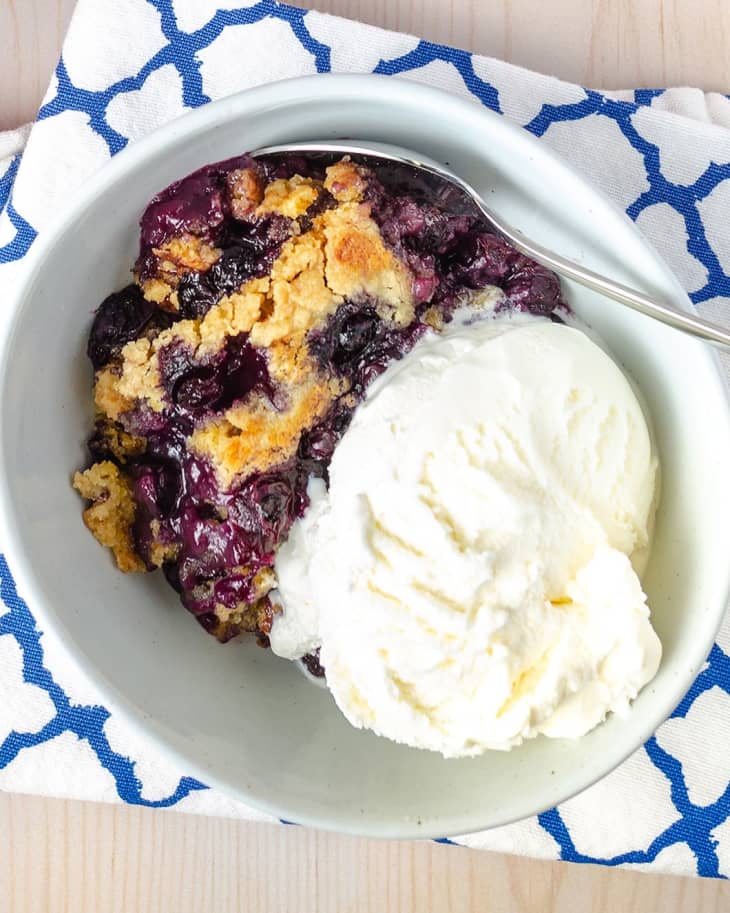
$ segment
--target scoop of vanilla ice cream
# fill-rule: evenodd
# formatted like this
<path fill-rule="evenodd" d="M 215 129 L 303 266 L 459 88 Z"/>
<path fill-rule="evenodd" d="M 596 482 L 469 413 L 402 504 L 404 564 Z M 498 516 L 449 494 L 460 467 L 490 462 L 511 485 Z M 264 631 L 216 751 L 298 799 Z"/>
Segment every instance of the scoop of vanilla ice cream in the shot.
<path fill-rule="evenodd" d="M 590 730 L 611 711 L 622 711 L 657 670 L 661 649 L 631 557 L 647 548 L 656 489 L 657 462 L 645 416 L 630 384 L 610 357 L 580 330 L 542 320 L 505 320 L 484 320 L 424 339 L 374 384 L 332 457 L 329 491 L 320 480 L 310 483 L 311 508 L 294 526 L 276 561 L 281 609 L 271 632 L 271 646 L 277 654 L 294 659 L 319 646 L 331 694 L 350 722 L 400 742 L 453 756 L 476 755 L 487 749 L 507 749 L 536 734 L 576 737 Z"/>

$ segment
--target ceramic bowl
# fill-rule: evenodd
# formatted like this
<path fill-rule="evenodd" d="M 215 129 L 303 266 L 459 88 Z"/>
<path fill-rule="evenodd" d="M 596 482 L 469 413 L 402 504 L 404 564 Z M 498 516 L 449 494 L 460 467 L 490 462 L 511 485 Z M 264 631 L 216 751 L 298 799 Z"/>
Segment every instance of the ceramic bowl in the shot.
<path fill-rule="evenodd" d="M 546 809 L 601 778 L 638 747 L 672 711 L 703 664 L 724 610 L 730 575 L 730 409 L 715 356 L 703 345 L 568 283 L 565 291 L 577 314 L 594 327 L 641 390 L 653 420 L 662 466 L 662 496 L 645 584 L 664 655 L 659 673 L 640 695 L 627 718 L 613 718 L 576 742 L 540 738 L 508 753 L 489 752 L 477 759 L 452 760 L 398 745 L 350 727 L 326 691 L 309 684 L 295 667 L 248 641 L 221 646 L 203 632 L 159 574 L 123 576 L 81 523 L 82 503 L 69 484 L 73 471 L 85 463 L 84 443 L 92 425 L 91 372 L 84 351 L 93 310 L 105 295 L 127 283 L 135 255 L 138 217 L 156 191 L 203 164 L 271 143 L 342 136 L 395 143 L 445 162 L 488 196 L 489 205 L 538 241 L 687 310 L 691 305 L 675 278 L 626 217 L 524 131 L 475 104 L 405 80 L 370 76 L 318 76 L 266 85 L 200 108 L 130 146 L 88 184 L 53 228 L 36 241 L 12 315 L 0 365 L 0 508 L 9 563 L 42 628 L 58 639 L 97 686 L 108 705 L 185 772 L 249 804 L 288 820 L 348 832 L 391 837 L 446 836 L 500 825 Z"/>

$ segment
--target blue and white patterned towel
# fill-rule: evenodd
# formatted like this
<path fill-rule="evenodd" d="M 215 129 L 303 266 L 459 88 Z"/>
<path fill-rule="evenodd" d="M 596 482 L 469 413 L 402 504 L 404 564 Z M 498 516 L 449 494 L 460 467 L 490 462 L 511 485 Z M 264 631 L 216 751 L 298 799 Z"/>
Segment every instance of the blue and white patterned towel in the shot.
<path fill-rule="evenodd" d="M 335 71 L 376 72 L 430 83 L 467 97 L 510 118 L 558 152 L 625 209 L 670 264 L 702 314 L 730 323 L 730 99 L 693 90 L 596 92 L 453 49 L 264 0 L 80 0 L 49 92 L 31 130 L 0 136 L 0 287 L 6 290 L 21 271 L 28 247 L 85 180 L 125 145 L 191 108 L 261 82 L 308 73 Z M 669 720 L 648 743 L 616 771 L 578 797 L 539 817 L 456 841 L 467 845 L 552 858 L 708 876 L 730 876 L 730 627 L 727 623 L 695 684 Z M 85 677 L 35 625 L 31 609 L 16 592 L 10 571 L 0 556 L 0 790 L 114 801 L 263 819 L 263 815 L 220 796 L 169 765 L 104 707 Z"/>

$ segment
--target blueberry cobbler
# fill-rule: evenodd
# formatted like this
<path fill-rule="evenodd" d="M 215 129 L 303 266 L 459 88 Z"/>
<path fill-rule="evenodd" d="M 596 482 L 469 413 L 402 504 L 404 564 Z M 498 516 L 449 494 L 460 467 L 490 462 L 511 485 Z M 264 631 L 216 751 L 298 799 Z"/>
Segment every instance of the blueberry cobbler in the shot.
<path fill-rule="evenodd" d="M 94 371 L 95 428 L 88 444 L 91 465 L 73 479 L 76 489 L 88 502 L 83 518 L 94 536 L 112 551 L 120 571 L 162 570 L 185 606 L 221 642 L 248 631 L 267 641 L 275 608 L 268 594 L 276 587 L 275 556 L 293 523 L 307 511 L 309 479 L 328 480 L 328 464 L 369 384 L 425 334 L 443 329 L 457 308 L 504 307 L 550 316 L 562 304 L 557 277 L 518 253 L 492 233 L 463 199 L 453 201 L 450 190 L 427 188 L 397 169 L 374 171 L 353 161 L 294 157 L 255 160 L 246 155 L 202 168 L 158 194 L 144 211 L 133 283 L 106 298 L 97 309 L 87 344 Z"/>
<path fill-rule="evenodd" d="M 161 569 L 187 609 L 221 642 L 247 631 L 281 657 L 301 661 L 311 674 L 322 678 L 351 724 L 450 757 L 510 748 L 535 735 L 574 737 L 589 731 L 610 712 L 623 713 L 660 663 L 661 647 L 653 629 L 638 571 L 648 548 L 655 504 L 657 460 L 646 418 L 630 383 L 605 351 L 574 324 L 555 276 L 493 235 L 464 195 L 400 167 L 377 167 L 322 156 L 253 158 L 245 155 L 201 169 L 158 194 L 142 215 L 140 247 L 132 284 L 104 299 L 95 314 L 87 346 L 94 371 L 95 428 L 89 442 L 90 465 L 73 480 L 86 502 L 85 523 L 125 572 Z"/>

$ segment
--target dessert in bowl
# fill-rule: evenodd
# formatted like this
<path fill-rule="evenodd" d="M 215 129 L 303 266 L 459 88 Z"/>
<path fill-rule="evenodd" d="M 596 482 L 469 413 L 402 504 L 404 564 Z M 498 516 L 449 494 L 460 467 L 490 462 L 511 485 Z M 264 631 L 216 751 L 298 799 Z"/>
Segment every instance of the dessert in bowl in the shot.
<path fill-rule="evenodd" d="M 656 498 L 657 463 L 646 418 L 626 378 L 599 347 L 574 327 L 557 278 L 494 234 L 460 191 L 401 166 L 376 167 L 330 156 L 275 156 L 256 160 L 246 155 L 203 167 L 157 194 L 143 214 L 134 283 L 106 298 L 94 316 L 87 348 L 95 373 L 96 428 L 89 442 L 91 466 L 76 475 L 74 485 L 89 502 L 85 522 L 124 572 L 160 569 L 202 626 L 224 643 L 245 632 L 324 679 L 349 720 L 403 743 L 455 757 L 515 746 L 536 734 L 577 737 L 629 702 L 656 672 L 661 651 L 631 557 L 647 554 Z"/>
<path fill-rule="evenodd" d="M 580 739 L 531 739 L 509 752 L 487 751 L 475 758 L 445 759 L 436 751 L 417 751 L 350 726 L 327 692 L 304 682 L 296 666 L 257 646 L 253 635 L 221 646 L 184 610 L 162 574 L 120 574 L 81 523 L 78 496 L 70 489 L 69 476 L 89 463 L 86 443 L 94 421 L 86 343 L 100 300 L 124 287 L 139 252 L 138 220 L 159 189 L 209 163 L 240 155 L 242 148 L 317 136 L 348 135 L 394 142 L 444 161 L 490 196 L 493 206 L 532 235 L 605 272 L 688 306 L 675 280 L 628 222 L 580 179 L 527 136 L 474 105 L 419 86 L 374 78 L 332 77 L 264 87 L 195 112 L 124 152 L 93 182 L 59 226 L 38 242 L 15 309 L 3 359 L 2 484 L 6 550 L 21 592 L 38 615 L 41 626 L 69 651 L 119 713 L 175 760 L 179 768 L 256 806 L 289 819 L 355 832 L 394 836 L 455 834 L 503 823 L 552 805 L 606 773 L 644 740 L 672 709 L 702 664 L 721 616 L 727 586 L 726 535 L 728 484 L 720 468 L 730 454 L 726 395 L 713 356 L 700 345 L 567 284 L 563 292 L 576 315 L 593 327 L 643 394 L 653 422 L 662 468 L 661 498 L 649 561 L 642 579 L 664 654 L 657 675 L 640 693 L 627 717 L 613 716 Z M 442 129 L 437 134 L 428 127 L 437 111 Z"/>

